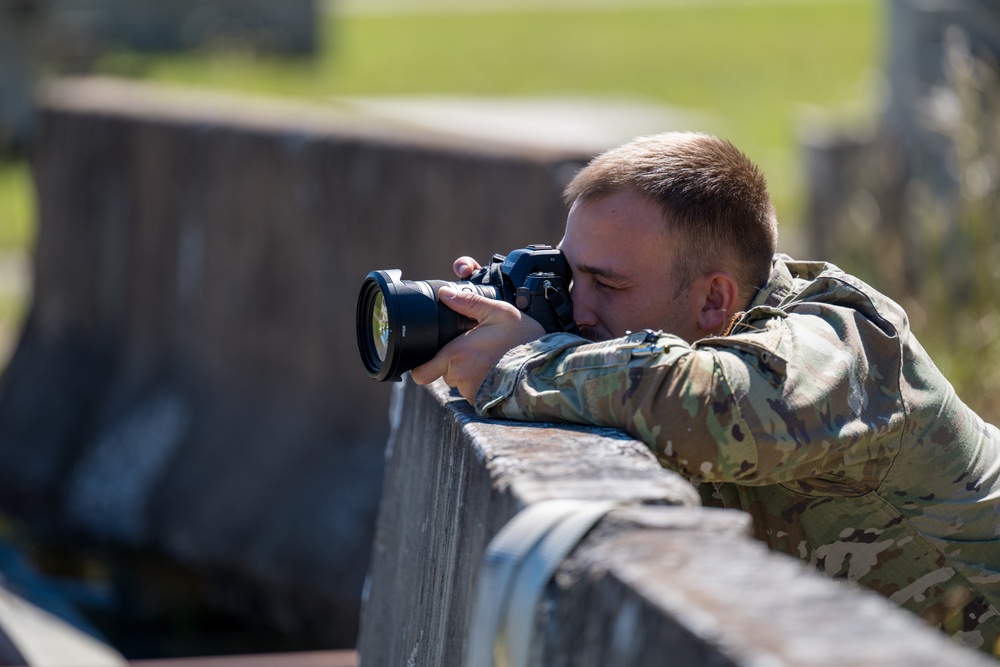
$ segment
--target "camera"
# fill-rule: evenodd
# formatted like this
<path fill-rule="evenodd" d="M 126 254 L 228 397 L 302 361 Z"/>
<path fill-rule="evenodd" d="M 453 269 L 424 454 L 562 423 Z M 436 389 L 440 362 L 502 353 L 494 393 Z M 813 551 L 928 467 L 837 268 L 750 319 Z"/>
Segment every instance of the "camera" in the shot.
<path fill-rule="evenodd" d="M 475 327 L 477 322 L 453 311 L 438 300 L 436 291 L 443 285 L 453 285 L 456 289 L 477 293 L 487 298 L 506 301 L 538 321 L 548 333 L 564 331 L 577 334 L 569 292 L 570 270 L 562 251 L 547 245 L 529 245 L 504 255 L 495 254 L 488 266 L 480 269 L 465 281 L 453 282 L 439 280 L 419 281 L 402 280 L 400 269 L 371 271 L 364 280 L 358 297 L 356 329 L 361 359 L 369 375 L 377 381 L 398 381 L 404 373 L 430 360 L 449 341 Z"/>

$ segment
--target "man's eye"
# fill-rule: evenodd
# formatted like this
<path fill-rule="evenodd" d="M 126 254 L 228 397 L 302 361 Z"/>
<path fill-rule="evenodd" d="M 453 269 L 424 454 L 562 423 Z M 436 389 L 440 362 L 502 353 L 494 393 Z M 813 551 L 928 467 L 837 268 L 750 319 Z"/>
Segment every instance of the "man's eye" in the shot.
<path fill-rule="evenodd" d="M 618 289 L 617 287 L 601 281 L 595 280 L 595 285 L 599 290 L 608 291 L 614 291 Z"/>

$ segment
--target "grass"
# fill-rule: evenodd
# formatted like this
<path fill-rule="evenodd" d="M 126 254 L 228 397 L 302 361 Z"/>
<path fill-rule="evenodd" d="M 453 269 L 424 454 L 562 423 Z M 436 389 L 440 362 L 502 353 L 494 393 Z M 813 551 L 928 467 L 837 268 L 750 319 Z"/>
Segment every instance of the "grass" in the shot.
<path fill-rule="evenodd" d="M 104 71 L 154 80 L 318 100 L 347 96 L 462 94 L 488 96 L 583 96 L 627 98 L 705 112 L 705 128 L 730 138 L 760 164 L 769 178 L 780 215 L 788 225 L 797 226 L 803 201 L 796 127 L 804 105 L 829 108 L 871 107 L 875 97 L 872 73 L 881 68 L 882 3 L 873 0 L 796 2 L 753 2 L 576 11 L 513 11 L 392 15 L 328 15 L 323 25 L 324 48 L 314 63 L 293 62 L 240 55 L 192 55 L 151 58 L 113 53 L 99 63 Z"/>
<path fill-rule="evenodd" d="M 21 265 L 13 255 L 25 253 L 33 243 L 36 226 L 36 202 L 29 168 L 24 160 L 6 159 L 0 158 L 0 263 L 9 263 L 10 267 L 0 267 L 0 276 L 6 276 L 0 283 L 0 369 L 12 351 L 27 308 L 27 289 L 18 269 Z M 16 275 L 10 275 L 12 267 Z"/>
<path fill-rule="evenodd" d="M 30 173 L 26 161 L 0 158 L 0 252 L 24 250 L 33 242 L 35 230 L 36 204 Z"/>

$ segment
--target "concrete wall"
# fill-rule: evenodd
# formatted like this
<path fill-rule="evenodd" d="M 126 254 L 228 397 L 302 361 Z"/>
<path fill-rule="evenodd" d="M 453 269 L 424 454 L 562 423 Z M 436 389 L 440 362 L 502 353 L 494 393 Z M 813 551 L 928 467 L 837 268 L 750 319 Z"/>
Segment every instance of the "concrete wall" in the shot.
<path fill-rule="evenodd" d="M 826 578 L 796 560 L 770 552 L 749 537 L 746 514 L 700 507 L 693 487 L 677 475 L 661 468 L 645 446 L 613 430 L 556 425 L 489 421 L 478 418 L 467 402 L 440 382 L 425 389 L 408 382 L 397 389 L 394 424 L 359 648 L 362 665 L 460 665 L 465 657 L 470 626 L 477 621 L 474 593 L 486 546 L 519 512 L 553 499 L 622 502 L 625 506 L 607 513 L 558 567 L 532 614 L 534 635 L 526 665 L 745 665 L 832 666 L 851 665 L 949 666 L 994 664 L 990 660 L 952 642 L 877 595 Z"/>
<path fill-rule="evenodd" d="M 465 252 L 484 258 L 533 242 L 557 242 L 565 215 L 559 198 L 563 183 L 583 156 L 421 134 L 320 108 L 166 90 L 101 79 L 55 83 L 43 96 L 33 160 L 40 211 L 32 305 L 22 337 L 0 387 L 0 505 L 54 545 L 96 548 L 128 555 L 149 554 L 198 573 L 214 602 L 330 646 L 353 646 L 381 484 L 389 389 L 366 376 L 356 351 L 355 318 L 357 292 L 368 270 L 400 267 L 408 278 L 448 278 L 453 257 Z"/>

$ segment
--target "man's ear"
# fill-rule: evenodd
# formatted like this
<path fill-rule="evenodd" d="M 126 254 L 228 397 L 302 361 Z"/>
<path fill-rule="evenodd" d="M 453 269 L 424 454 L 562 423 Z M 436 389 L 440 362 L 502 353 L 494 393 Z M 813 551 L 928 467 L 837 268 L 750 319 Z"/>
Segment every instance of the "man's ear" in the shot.
<path fill-rule="evenodd" d="M 732 275 L 723 271 L 716 271 L 705 275 L 702 279 L 704 300 L 698 316 L 698 326 L 704 335 L 719 334 L 723 332 L 736 310 L 739 297 L 739 287 Z"/>

